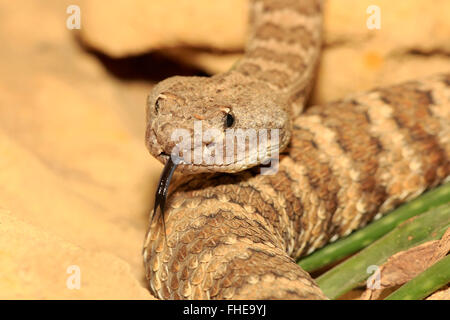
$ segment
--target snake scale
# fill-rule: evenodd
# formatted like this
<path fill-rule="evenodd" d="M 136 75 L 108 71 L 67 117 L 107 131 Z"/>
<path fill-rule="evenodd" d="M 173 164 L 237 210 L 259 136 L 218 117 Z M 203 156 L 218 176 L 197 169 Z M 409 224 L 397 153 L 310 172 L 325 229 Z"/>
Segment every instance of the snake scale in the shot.
<path fill-rule="evenodd" d="M 244 57 L 228 72 L 210 77 L 175 77 L 167 79 L 155 86 L 148 100 L 146 142 L 151 153 L 166 165 L 157 195 L 164 227 L 153 219 L 146 236 L 143 253 L 145 269 L 151 292 L 160 299 L 327 299 L 312 278 L 296 264 L 294 259 L 350 233 L 397 206 L 448 179 L 450 172 L 450 74 L 443 74 L 354 95 L 343 100 L 302 110 L 310 88 L 320 46 L 321 0 L 253 0 L 251 4 L 251 34 Z M 174 166 L 169 156 L 175 144 L 170 140 L 172 130 L 182 127 L 191 132 L 194 120 L 200 120 L 207 128 L 276 128 L 280 130 L 280 142 L 275 146 L 281 150 L 278 171 L 273 175 L 260 175 L 258 166 L 251 168 L 235 161 L 218 165 L 179 163 Z M 165 198 L 172 173 L 177 166 L 180 173 L 199 173 L 194 175 L 175 174 L 165 212 Z M 202 150 L 218 141 L 200 142 Z"/>

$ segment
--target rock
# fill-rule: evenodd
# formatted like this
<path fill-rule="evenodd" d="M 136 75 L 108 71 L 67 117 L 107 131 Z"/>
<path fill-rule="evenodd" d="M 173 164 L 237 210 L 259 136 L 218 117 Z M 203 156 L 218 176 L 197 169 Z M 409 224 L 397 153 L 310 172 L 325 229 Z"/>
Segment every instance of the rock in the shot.
<path fill-rule="evenodd" d="M 140 54 L 154 49 L 176 47 L 181 46 L 210 48 L 222 50 L 238 50 L 244 46 L 247 29 L 248 4 L 246 0 L 209 1 L 205 0 L 175 0 L 155 1 L 137 0 L 127 1 L 123 0 L 111 2 L 106 6 L 103 0 L 83 0 L 80 5 L 82 13 L 82 36 L 86 43 L 115 57 Z"/>
<path fill-rule="evenodd" d="M 355 91 L 368 90 L 375 86 L 390 84 L 418 77 L 422 77 L 441 71 L 450 69 L 450 2 L 446 0 L 436 0 L 431 6 L 428 0 L 411 0 L 407 2 L 384 0 L 375 2 L 381 11 L 381 29 L 369 30 L 365 24 L 371 14 L 366 13 L 367 8 L 375 3 L 370 0 L 326 0 L 324 19 L 324 47 L 317 79 L 311 102 L 316 104 L 341 98 Z M 84 10 L 86 16 L 91 17 L 82 30 L 85 41 L 94 47 L 113 56 L 120 56 L 158 49 L 179 61 L 198 67 L 210 73 L 218 73 L 229 69 L 239 56 L 235 51 L 243 49 L 246 38 L 245 27 L 247 19 L 247 1 L 212 2 L 179 0 L 164 1 L 164 7 L 153 2 L 135 0 L 131 6 L 130 1 L 111 4 L 107 11 L 99 1 L 87 1 Z M 225 23 L 224 27 L 218 27 L 218 23 Z M 143 19 L 148 15 L 153 19 Z M 213 49 L 225 51 L 217 53 Z M 201 50 L 202 46 L 208 50 Z"/>
<path fill-rule="evenodd" d="M 103 252 L 93 252 L 75 245 L 16 218 L 17 213 L 11 213 L 0 209 L 0 256 L 2 272 L 0 276 L 0 299 L 7 299 L 104 299 L 147 299 L 151 297 L 149 293 L 139 282 L 131 271 L 128 263 L 111 254 Z"/>
<path fill-rule="evenodd" d="M 96 57 L 85 52 L 76 42 L 73 32 L 65 28 L 67 1 L 53 0 L 22 5 L 16 10 L 18 3 L 1 3 L 0 38 L 3 47 L 0 53 L 0 206 L 3 210 L 0 235 L 1 269 L 0 298 L 152 298 L 146 288 L 141 251 L 157 180 L 162 166 L 148 154 L 144 144 L 145 100 L 151 84 L 146 82 L 116 80 L 105 69 Z M 89 283 L 85 290 L 69 292 L 65 285 L 67 264 L 80 264 L 84 277 Z M 10 213 L 4 217 L 5 209 Z"/>
<path fill-rule="evenodd" d="M 407 2 L 383 0 L 375 2 L 368 0 L 330 0 L 326 2 L 324 20 L 324 48 L 316 84 L 312 99 L 312 103 L 321 103 L 341 98 L 356 91 L 368 90 L 376 86 L 387 85 L 429 75 L 450 69 L 450 44 L 448 40 L 450 36 L 450 2 L 443 0 L 438 0 L 431 5 L 427 0 L 412 0 Z M 375 3 L 381 10 L 381 29 L 369 30 L 366 25 L 366 21 L 370 15 L 366 13 L 366 9 Z"/>

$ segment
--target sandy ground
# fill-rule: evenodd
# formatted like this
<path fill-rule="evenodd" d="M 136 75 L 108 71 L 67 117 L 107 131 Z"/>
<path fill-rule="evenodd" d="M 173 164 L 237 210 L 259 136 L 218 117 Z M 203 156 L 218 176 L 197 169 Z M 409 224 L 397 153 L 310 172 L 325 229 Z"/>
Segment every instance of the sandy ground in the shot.
<path fill-rule="evenodd" d="M 0 1 L 0 298 L 9 299 L 83 299 L 152 299 L 145 281 L 141 251 L 156 185 L 162 166 L 149 155 L 144 145 L 145 98 L 154 83 L 174 74 L 197 74 L 202 71 L 212 73 L 226 70 L 241 53 L 245 41 L 247 2 L 243 0 L 215 2 L 205 0 L 131 1 L 100 1 L 94 0 L 80 1 L 81 31 L 66 28 L 67 8 L 73 2 L 62 0 L 30 1 Z M 326 2 L 324 48 L 312 103 L 319 103 L 341 97 L 352 92 L 450 69 L 450 1 L 444 0 L 376 1 L 381 9 L 381 30 L 368 30 L 366 9 L 374 1 L 358 0 L 330 0 Z"/>

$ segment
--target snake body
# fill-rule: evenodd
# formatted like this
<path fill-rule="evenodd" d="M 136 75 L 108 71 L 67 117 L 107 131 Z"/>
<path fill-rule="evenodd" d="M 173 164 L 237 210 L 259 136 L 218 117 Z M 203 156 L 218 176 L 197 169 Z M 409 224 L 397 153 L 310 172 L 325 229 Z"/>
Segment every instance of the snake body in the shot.
<path fill-rule="evenodd" d="M 366 224 L 378 214 L 382 214 L 444 181 L 450 173 L 450 74 L 448 74 L 376 90 L 334 103 L 312 107 L 295 119 L 291 144 L 281 156 L 278 172 L 274 175 L 260 175 L 255 169 L 236 174 L 205 174 L 180 177 L 175 181 L 167 209 L 167 244 L 164 239 L 162 229 L 154 222 L 147 232 L 144 251 L 146 271 L 152 293 L 162 299 L 271 299 L 324 299 L 325 297 L 308 274 L 297 265 L 294 259 L 354 230 Z"/>
<path fill-rule="evenodd" d="M 308 93 L 320 43 L 320 21 L 321 1 L 255 0 L 252 4 L 252 34 L 243 59 L 229 72 L 209 78 L 170 78 L 157 85 L 149 96 L 146 141 L 151 153 L 161 161 L 169 163 L 168 155 L 174 146 L 170 139 L 170 131 L 179 127 L 192 131 L 192 121 L 200 119 L 207 126 L 223 129 L 223 117 L 232 110 L 236 126 L 246 128 L 273 127 L 281 129 L 279 149 L 283 150 L 276 175 L 259 175 L 257 167 L 244 171 L 248 167 L 236 162 L 223 165 L 179 164 L 180 171 L 199 175 L 180 175 L 175 179 L 167 206 L 165 231 L 155 219 L 148 229 L 143 252 L 146 272 L 152 294 L 163 299 L 326 299 L 311 277 L 296 264 L 294 259 L 349 233 L 400 204 L 411 199 L 448 178 L 450 171 L 450 73 L 374 90 L 326 105 L 312 107 L 302 114 L 303 105 Z"/>

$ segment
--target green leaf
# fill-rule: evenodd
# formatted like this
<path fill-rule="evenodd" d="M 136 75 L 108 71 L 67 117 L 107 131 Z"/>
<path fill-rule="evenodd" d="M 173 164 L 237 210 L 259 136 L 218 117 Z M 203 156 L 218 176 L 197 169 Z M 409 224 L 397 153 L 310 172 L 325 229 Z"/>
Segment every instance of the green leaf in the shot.
<path fill-rule="evenodd" d="M 385 262 L 389 257 L 398 252 L 418 245 L 424 242 L 440 238 L 448 227 L 450 227 L 450 203 L 427 211 L 427 212 L 406 221 L 362 251 L 325 273 L 316 279 L 319 286 L 330 299 L 335 299 L 341 295 L 354 288 L 369 276 L 367 272 L 368 268 L 372 266 L 379 266 Z"/>
<path fill-rule="evenodd" d="M 301 259 L 298 263 L 304 270 L 310 272 L 339 260 L 352 254 L 358 251 L 372 243 L 393 229 L 402 222 L 414 216 L 416 216 L 434 207 L 450 202 L 450 182 L 424 194 L 418 198 L 400 207 L 364 228 L 355 232 L 348 236 L 328 245 L 312 254 Z"/>

